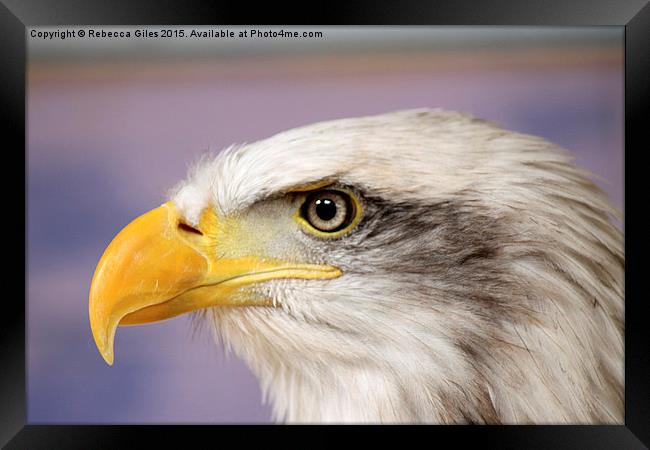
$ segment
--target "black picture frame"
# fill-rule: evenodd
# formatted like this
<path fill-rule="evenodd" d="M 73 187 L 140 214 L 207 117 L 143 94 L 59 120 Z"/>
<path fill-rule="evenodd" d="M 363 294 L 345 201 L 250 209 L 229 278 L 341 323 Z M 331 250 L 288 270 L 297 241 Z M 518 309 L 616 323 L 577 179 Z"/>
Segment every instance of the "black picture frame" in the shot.
<path fill-rule="evenodd" d="M 306 23 L 364 25 L 479 25 L 620 26 L 625 28 L 625 193 L 633 199 L 625 214 L 626 259 L 625 402 L 625 424 L 620 426 L 491 426 L 373 427 L 372 435 L 382 438 L 404 428 L 419 433 L 426 442 L 440 444 L 441 440 L 457 444 L 471 442 L 492 448 L 647 448 L 650 442 L 650 361 L 648 326 L 644 323 L 649 318 L 642 277 L 648 230 L 644 228 L 640 215 L 644 205 L 635 205 L 649 191 L 643 187 L 643 151 L 649 149 L 647 115 L 650 96 L 650 6 L 647 0 L 577 0 L 405 1 L 380 4 L 368 1 L 340 4 L 309 2 L 282 8 L 274 2 L 258 6 L 225 2 L 152 0 L 134 1 L 86 0 L 42 1 L 30 0 L 0 0 L 0 112 L 2 116 L 4 169 L 13 172 L 22 166 L 26 178 L 25 116 L 26 28 L 43 25 L 65 25 L 224 24 L 267 23 L 289 25 Z M 23 263 L 22 290 L 8 293 L 9 285 L 19 287 L 20 273 L 13 277 L 5 273 L 0 332 L 0 444 L 12 449 L 69 448 L 129 448 L 163 439 L 170 443 L 197 439 L 224 443 L 224 430 L 248 438 L 248 430 L 237 426 L 109 426 L 31 425 L 26 422 L 25 311 L 27 266 Z M 9 177 L 3 177 L 6 185 L 2 208 L 9 233 L 3 233 L 4 250 L 20 251 L 20 230 L 15 224 L 19 216 L 21 198 Z M 337 442 L 329 429 L 308 426 L 290 428 L 294 433 L 317 433 L 318 443 Z M 256 431 L 272 433 L 283 427 L 256 426 Z M 21 257 L 5 258 L 17 271 Z M 25 181 L 22 198 L 26 217 Z M 23 252 L 27 245 L 23 224 Z M 295 16 L 283 15 L 290 10 Z"/>

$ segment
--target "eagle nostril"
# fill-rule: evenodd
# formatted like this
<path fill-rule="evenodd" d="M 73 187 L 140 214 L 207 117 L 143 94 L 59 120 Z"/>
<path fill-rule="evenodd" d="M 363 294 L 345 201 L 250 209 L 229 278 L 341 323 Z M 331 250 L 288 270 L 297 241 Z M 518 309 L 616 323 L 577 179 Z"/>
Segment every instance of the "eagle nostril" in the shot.
<path fill-rule="evenodd" d="M 199 230 L 187 224 L 180 222 L 179 221 L 178 228 L 183 231 L 200 235 L 204 234 Z"/>

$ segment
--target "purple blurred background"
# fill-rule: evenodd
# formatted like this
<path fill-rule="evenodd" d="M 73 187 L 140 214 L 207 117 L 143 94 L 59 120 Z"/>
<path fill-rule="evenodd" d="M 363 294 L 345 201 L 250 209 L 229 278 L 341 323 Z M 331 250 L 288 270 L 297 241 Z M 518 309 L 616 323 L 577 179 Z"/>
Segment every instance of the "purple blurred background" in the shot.
<path fill-rule="evenodd" d="M 256 380 L 244 364 L 213 344 L 207 330 L 195 331 L 187 316 L 142 327 L 120 328 L 117 333 L 115 366 L 107 367 L 95 347 L 88 322 L 87 295 L 96 263 L 113 236 L 133 218 L 165 201 L 164 192 L 184 176 L 188 164 L 206 149 L 218 150 L 232 143 L 249 142 L 310 122 L 417 107 L 437 107 L 463 111 L 498 122 L 516 131 L 540 135 L 574 152 L 578 163 L 604 179 L 598 182 L 620 210 L 623 206 L 623 29 L 618 27 L 562 28 L 345 28 L 323 27 L 324 37 L 315 39 L 99 40 L 42 40 L 29 37 L 28 92 L 28 422 L 33 423 L 194 423 L 270 421 L 270 407 L 263 404 Z"/>

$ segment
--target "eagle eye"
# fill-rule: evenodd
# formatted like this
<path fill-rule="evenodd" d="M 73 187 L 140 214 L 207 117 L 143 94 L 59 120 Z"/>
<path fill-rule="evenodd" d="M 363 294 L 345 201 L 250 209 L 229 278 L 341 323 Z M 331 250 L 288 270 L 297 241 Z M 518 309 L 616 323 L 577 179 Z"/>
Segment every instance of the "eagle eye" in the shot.
<path fill-rule="evenodd" d="M 360 214 L 360 208 L 357 200 L 348 193 L 341 190 L 323 189 L 309 193 L 306 197 L 300 209 L 299 214 L 302 221 L 306 225 L 308 230 L 317 235 L 331 237 L 341 235 L 350 230 L 357 224 Z"/>

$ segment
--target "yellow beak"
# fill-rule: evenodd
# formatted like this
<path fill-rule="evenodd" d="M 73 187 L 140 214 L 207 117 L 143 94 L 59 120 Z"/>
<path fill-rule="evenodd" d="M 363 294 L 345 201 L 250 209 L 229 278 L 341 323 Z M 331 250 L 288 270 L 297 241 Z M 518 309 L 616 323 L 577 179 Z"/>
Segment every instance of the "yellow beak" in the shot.
<path fill-rule="evenodd" d="M 223 226 L 210 210 L 205 212 L 198 230 L 183 224 L 174 205 L 168 202 L 136 219 L 124 228 L 107 247 L 97 266 L 91 285 L 89 299 L 89 312 L 91 328 L 96 345 L 107 364 L 112 365 L 114 358 L 113 343 L 117 325 L 134 325 L 158 321 L 203 308 L 217 306 L 269 305 L 268 299 L 235 300 L 232 294 L 242 286 L 282 278 L 327 279 L 341 276 L 340 270 L 331 266 L 289 263 L 270 258 L 251 256 L 232 258 L 217 258 L 215 249 L 220 245 L 213 240 L 215 235 L 225 236 L 229 233 L 218 233 L 214 230 Z"/>

